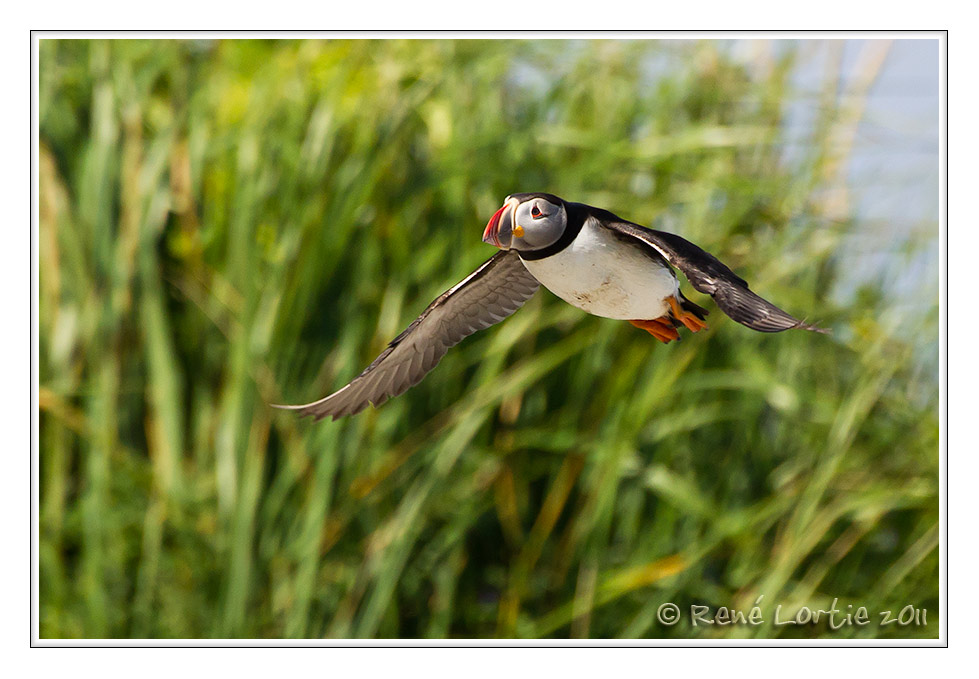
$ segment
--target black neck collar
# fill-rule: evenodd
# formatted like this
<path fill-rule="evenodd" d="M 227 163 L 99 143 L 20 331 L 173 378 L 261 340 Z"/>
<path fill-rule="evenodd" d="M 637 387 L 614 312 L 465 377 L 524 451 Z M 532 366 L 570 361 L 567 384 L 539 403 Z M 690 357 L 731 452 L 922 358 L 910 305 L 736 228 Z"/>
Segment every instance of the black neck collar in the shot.
<path fill-rule="evenodd" d="M 577 203 L 564 202 L 567 215 L 566 228 L 557 241 L 541 249 L 526 251 L 517 250 L 517 253 L 522 260 L 534 261 L 549 257 L 562 251 L 576 238 L 588 216 L 587 206 Z"/>

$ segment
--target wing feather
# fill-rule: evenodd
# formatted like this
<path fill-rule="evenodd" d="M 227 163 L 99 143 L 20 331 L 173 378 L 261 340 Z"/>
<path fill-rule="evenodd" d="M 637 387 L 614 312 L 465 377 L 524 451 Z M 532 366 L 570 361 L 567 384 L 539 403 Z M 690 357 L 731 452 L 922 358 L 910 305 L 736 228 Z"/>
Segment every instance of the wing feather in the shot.
<path fill-rule="evenodd" d="M 372 403 L 375 407 L 415 385 L 436 365 L 450 348 L 472 333 L 497 323 L 513 313 L 535 293 L 540 285 L 524 266 L 515 252 L 501 250 L 465 279 L 438 297 L 357 377 L 338 391 L 316 402 L 300 405 L 277 405 L 273 407 L 293 410 L 316 419 L 332 416 L 334 420 L 342 416 L 356 414 Z"/>
<path fill-rule="evenodd" d="M 797 319 L 753 292 L 749 288 L 748 283 L 715 257 L 696 245 L 674 234 L 650 229 L 626 221 L 612 221 L 604 225 L 618 233 L 641 241 L 652 248 L 671 264 L 681 270 L 695 289 L 712 297 L 723 312 L 734 320 L 748 327 L 761 332 L 778 332 L 793 328 L 798 328 L 825 333 L 825 330 Z"/>

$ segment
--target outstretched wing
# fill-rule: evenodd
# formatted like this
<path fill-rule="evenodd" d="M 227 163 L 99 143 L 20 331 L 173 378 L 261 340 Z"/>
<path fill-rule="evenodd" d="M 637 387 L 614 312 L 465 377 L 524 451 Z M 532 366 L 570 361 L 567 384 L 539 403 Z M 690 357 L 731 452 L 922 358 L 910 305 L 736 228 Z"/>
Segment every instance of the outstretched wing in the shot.
<path fill-rule="evenodd" d="M 362 411 L 369 403 L 377 406 L 415 385 L 436 366 L 448 349 L 473 333 L 497 323 L 513 313 L 536 292 L 540 284 L 526 269 L 515 252 L 499 251 L 461 282 L 441 295 L 390 344 L 361 374 L 340 390 L 318 401 L 302 405 L 277 405 L 273 407 L 298 411 L 303 416 L 309 415 L 318 420 L 330 415 L 335 419 Z"/>
<path fill-rule="evenodd" d="M 651 247 L 671 264 L 681 270 L 696 290 L 711 296 L 723 312 L 734 320 L 752 329 L 763 332 L 777 332 L 793 328 L 798 328 L 825 333 L 826 331 L 797 319 L 751 291 L 747 283 L 714 256 L 692 243 L 674 234 L 649 229 L 629 222 L 614 221 L 604 225 L 617 233 L 643 242 Z"/>

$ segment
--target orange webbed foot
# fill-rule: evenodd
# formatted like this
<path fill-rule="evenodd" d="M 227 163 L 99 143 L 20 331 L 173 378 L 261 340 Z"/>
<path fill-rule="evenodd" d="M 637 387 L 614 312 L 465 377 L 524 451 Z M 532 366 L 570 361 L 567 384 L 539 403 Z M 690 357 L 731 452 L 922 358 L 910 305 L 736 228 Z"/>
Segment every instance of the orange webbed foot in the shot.
<path fill-rule="evenodd" d="M 694 314 L 682 308 L 679 303 L 676 297 L 671 296 L 666 299 L 671 309 L 673 316 L 692 332 L 698 332 L 707 328 L 707 324 Z"/>
<path fill-rule="evenodd" d="M 665 317 L 648 320 L 629 320 L 631 324 L 646 331 L 657 339 L 664 343 L 668 343 L 673 340 L 680 340 L 679 333 L 670 320 Z"/>

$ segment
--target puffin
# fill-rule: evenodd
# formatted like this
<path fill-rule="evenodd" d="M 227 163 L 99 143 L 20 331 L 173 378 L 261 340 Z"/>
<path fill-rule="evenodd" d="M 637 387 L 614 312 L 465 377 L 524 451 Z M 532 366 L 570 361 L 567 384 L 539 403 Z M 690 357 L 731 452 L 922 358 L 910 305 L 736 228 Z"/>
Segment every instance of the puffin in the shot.
<path fill-rule="evenodd" d="M 499 250 L 468 276 L 435 299 L 368 367 L 343 388 L 315 402 L 298 405 L 274 405 L 318 420 L 330 416 L 333 420 L 363 411 L 369 405 L 378 406 L 415 385 L 437 365 L 448 349 L 469 335 L 500 322 L 521 307 L 542 286 L 571 305 L 596 316 L 627 321 L 665 344 L 679 339 L 681 327 L 695 333 L 705 329 L 708 311 L 683 296 L 674 267 L 682 272 L 695 290 L 710 296 L 728 317 L 753 330 L 770 334 L 795 328 L 824 333 L 824 329 L 797 319 L 749 289 L 749 284 L 714 256 L 678 235 L 648 228 L 623 219 L 606 210 L 565 200 L 546 192 L 510 194 L 488 222 L 481 239 Z"/>

